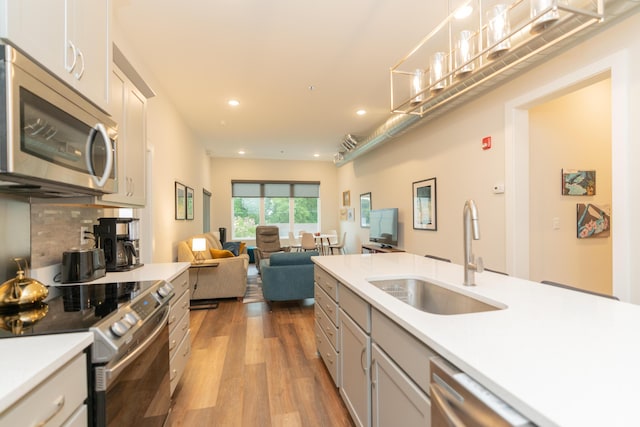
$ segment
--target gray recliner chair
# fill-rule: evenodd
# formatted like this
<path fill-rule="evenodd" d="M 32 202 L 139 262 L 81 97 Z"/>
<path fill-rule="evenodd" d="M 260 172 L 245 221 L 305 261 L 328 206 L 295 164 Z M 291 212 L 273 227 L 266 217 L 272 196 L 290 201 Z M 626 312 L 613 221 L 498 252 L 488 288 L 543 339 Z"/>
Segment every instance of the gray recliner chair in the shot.
<path fill-rule="evenodd" d="M 290 252 L 290 247 L 281 245 L 279 235 L 279 228 L 276 226 L 256 226 L 256 249 L 254 250 L 255 258 L 255 265 L 260 273 L 260 264 L 261 260 L 269 258 L 271 254 L 281 252 Z"/>

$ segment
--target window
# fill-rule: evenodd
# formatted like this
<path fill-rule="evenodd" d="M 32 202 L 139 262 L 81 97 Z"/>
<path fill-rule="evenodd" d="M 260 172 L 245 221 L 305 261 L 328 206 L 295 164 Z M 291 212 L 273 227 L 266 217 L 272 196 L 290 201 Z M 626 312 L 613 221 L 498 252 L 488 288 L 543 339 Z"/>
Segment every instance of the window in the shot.
<path fill-rule="evenodd" d="M 287 237 L 290 230 L 297 235 L 301 230 L 313 232 L 320 230 L 319 217 L 319 182 L 276 182 L 232 181 L 232 204 L 233 226 L 232 239 L 255 239 L 255 230 L 258 225 L 275 225 L 279 227 L 280 237 Z"/>

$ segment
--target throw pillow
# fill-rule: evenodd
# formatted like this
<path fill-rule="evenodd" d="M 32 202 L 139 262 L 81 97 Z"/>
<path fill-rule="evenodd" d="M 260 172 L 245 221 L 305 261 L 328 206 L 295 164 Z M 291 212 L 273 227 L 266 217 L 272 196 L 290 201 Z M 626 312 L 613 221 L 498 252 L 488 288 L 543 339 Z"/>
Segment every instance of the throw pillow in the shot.
<path fill-rule="evenodd" d="M 240 242 L 225 242 L 223 245 L 223 249 L 224 249 L 228 250 L 234 254 L 234 256 L 238 256 L 239 254 Z"/>
<path fill-rule="evenodd" d="M 239 250 L 239 254 L 241 254 L 245 253 L 246 245 L 246 243 L 244 242 L 240 242 Z"/>
<path fill-rule="evenodd" d="M 211 255 L 213 259 L 225 258 L 234 257 L 234 255 L 231 251 L 224 249 L 221 250 L 217 249 L 210 249 Z"/>

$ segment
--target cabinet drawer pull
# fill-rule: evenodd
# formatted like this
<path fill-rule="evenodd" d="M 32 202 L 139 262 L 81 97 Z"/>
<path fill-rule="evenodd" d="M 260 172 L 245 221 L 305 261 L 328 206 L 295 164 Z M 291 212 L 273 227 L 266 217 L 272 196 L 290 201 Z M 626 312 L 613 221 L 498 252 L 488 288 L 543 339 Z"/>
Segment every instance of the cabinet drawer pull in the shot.
<path fill-rule="evenodd" d="M 176 343 L 177 343 L 175 339 L 171 341 L 171 344 L 169 348 L 170 351 L 174 349 L 176 345 Z"/>
<path fill-rule="evenodd" d="M 190 323 L 186 322 L 183 324 L 182 331 L 186 331 L 184 330 L 188 329 L 189 325 L 189 324 Z"/>
<path fill-rule="evenodd" d="M 364 373 L 365 372 L 366 374 L 366 367 L 365 367 L 363 358 L 365 354 L 366 350 L 366 347 L 363 347 L 361 353 L 360 359 L 361 363 L 361 367 Z"/>
<path fill-rule="evenodd" d="M 72 41 L 69 40 L 67 43 L 67 49 L 71 49 L 71 57 L 73 58 L 73 62 L 67 66 L 65 66 L 65 70 L 70 73 L 75 68 L 77 61 L 77 51 L 75 46 Z M 67 52 L 67 56 L 68 58 L 68 54 Z"/>
<path fill-rule="evenodd" d="M 40 427 L 44 426 L 60 412 L 63 408 L 65 404 L 65 399 L 64 395 L 58 397 L 58 398 L 54 400 L 54 406 L 52 410 L 53 412 L 44 420 L 35 424 L 36 427 Z"/>
<path fill-rule="evenodd" d="M 177 316 L 173 315 L 169 318 L 168 323 L 168 324 L 172 324 L 176 319 L 176 317 Z"/>

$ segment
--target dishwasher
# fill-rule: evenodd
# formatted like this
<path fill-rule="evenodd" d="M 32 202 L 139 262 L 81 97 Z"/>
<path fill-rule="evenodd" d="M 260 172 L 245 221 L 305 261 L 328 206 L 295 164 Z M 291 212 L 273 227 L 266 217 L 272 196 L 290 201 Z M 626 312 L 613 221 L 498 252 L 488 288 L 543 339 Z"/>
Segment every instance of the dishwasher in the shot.
<path fill-rule="evenodd" d="M 442 358 L 438 357 L 432 357 L 430 363 L 431 427 L 525 427 L 536 426 L 534 424 L 477 382 Z"/>

